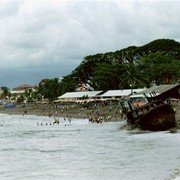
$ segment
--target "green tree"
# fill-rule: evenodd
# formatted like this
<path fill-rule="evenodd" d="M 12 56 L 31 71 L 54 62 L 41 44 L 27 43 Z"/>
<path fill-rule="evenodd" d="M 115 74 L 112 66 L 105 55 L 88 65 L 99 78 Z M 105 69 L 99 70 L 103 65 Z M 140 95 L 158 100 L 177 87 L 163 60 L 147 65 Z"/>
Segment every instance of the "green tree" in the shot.
<path fill-rule="evenodd" d="M 131 62 L 132 63 L 128 63 L 124 64 L 124 70 L 125 74 L 124 72 L 121 82 L 121 86 L 122 90 L 124 88 L 135 88 L 144 87 L 146 83 L 146 80 L 139 71 L 138 72 L 137 65 L 135 63 Z"/>
<path fill-rule="evenodd" d="M 11 96 L 9 89 L 10 88 L 3 86 L 5 87 L 1 87 L 2 93 L 1 98 L 5 98 L 5 99 Z"/>
<path fill-rule="evenodd" d="M 124 72 L 123 73 L 123 69 L 122 65 L 116 64 L 103 63 L 99 63 L 95 69 L 92 80 L 95 88 L 97 90 L 103 90 L 105 91 L 111 89 L 118 89 L 120 84 L 121 78 Z"/>
<path fill-rule="evenodd" d="M 157 53 L 152 53 L 148 55 L 146 55 L 139 59 L 137 63 L 138 63 L 138 67 L 139 71 L 142 75 L 142 76 L 146 78 L 147 85 L 157 84 L 155 85 L 163 84 L 167 84 L 176 81 L 180 78 L 180 62 L 179 60 L 175 60 L 170 56 L 166 54 L 164 54 L 160 52 L 155 52 Z"/>
<path fill-rule="evenodd" d="M 47 98 L 50 102 L 54 100 L 58 97 L 60 93 L 58 92 L 60 91 L 59 84 L 60 86 L 58 78 L 53 78 L 55 79 L 47 79 L 43 84 L 39 86 L 38 91 L 37 95 L 38 94 L 42 96 L 41 97 Z"/>
<path fill-rule="evenodd" d="M 105 78 L 105 74 L 108 75 L 111 71 L 113 79 L 117 79 L 113 75 L 116 74 L 120 77 L 123 79 L 124 83 L 122 83 L 120 78 L 121 88 L 129 88 L 130 84 L 133 86 L 147 86 L 151 85 L 151 81 L 146 75 L 140 67 L 140 70 L 136 63 L 140 59 L 155 53 L 160 53 L 167 56 L 172 57 L 172 59 L 179 61 L 180 57 L 180 43 L 173 40 L 167 39 L 158 39 L 147 44 L 139 47 L 133 46 L 128 47 L 114 52 L 100 53 L 93 55 L 86 56 L 81 63 L 71 74 L 64 77 L 62 82 L 61 92 L 74 91 L 76 88 L 77 84 L 89 84 L 90 87 L 97 89 L 104 87 L 106 90 L 108 87 L 115 88 L 110 84 L 105 85 L 105 83 L 109 83 L 113 81 L 109 77 Z M 122 78 L 122 72 L 120 69 L 120 74 L 112 71 L 116 71 L 116 67 L 109 70 L 107 72 L 102 69 L 106 67 L 104 67 L 99 64 L 105 64 L 103 63 L 111 65 L 119 65 L 117 66 L 125 65 L 124 68 L 125 71 Z M 105 81 L 103 86 L 103 78 Z M 115 83 L 117 86 L 116 80 L 114 80 Z M 99 79 L 95 77 L 100 77 L 100 81 Z M 168 73 L 165 70 L 164 73 Z M 140 81 L 140 77 L 142 78 Z M 101 75 L 102 72 L 102 77 Z"/>
<path fill-rule="evenodd" d="M 61 95 L 67 92 L 71 92 L 75 91 L 78 86 L 79 82 L 78 84 L 78 80 L 77 77 L 72 75 L 71 73 L 70 75 L 68 75 L 64 77 L 63 78 L 60 83 L 59 86 L 59 91 L 60 95 Z"/>
<path fill-rule="evenodd" d="M 23 94 L 21 94 L 17 99 L 17 103 L 20 104 L 24 102 L 25 98 Z"/>
<path fill-rule="evenodd" d="M 39 89 L 37 89 L 37 90 L 32 92 L 31 94 L 32 100 L 34 100 L 41 101 L 42 99 L 42 95 L 39 91 Z"/>

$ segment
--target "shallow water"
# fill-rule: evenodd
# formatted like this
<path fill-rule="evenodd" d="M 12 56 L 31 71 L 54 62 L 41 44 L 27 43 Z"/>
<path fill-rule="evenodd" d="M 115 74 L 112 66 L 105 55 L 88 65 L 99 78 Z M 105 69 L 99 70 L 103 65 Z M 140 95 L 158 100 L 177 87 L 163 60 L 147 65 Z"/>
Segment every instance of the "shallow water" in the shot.
<path fill-rule="evenodd" d="M 180 176 L 180 132 L 173 134 L 167 132 L 142 132 L 122 130 L 119 128 L 124 124 L 121 122 L 112 122 L 100 124 L 92 124 L 85 120 L 80 120 L 74 119 L 71 123 L 61 120 L 60 125 L 44 125 L 53 121 L 53 118 L 36 116 L 0 115 L 0 124 L 4 125 L 0 127 L 0 179 L 23 179 L 36 180 L 40 179 L 55 180 L 63 179 L 72 180 L 120 180 L 150 180 L 178 179 Z M 37 125 L 37 121 L 40 125 L 41 121 L 43 126 Z"/>

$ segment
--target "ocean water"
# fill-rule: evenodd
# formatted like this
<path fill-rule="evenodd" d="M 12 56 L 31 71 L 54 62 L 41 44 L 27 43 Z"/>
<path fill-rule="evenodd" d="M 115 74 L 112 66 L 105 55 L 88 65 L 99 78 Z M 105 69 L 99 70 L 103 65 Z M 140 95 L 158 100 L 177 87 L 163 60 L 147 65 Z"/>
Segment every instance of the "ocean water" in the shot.
<path fill-rule="evenodd" d="M 0 180 L 19 180 L 23 179 L 28 180 L 107 180 L 163 180 L 180 179 L 180 132 L 172 134 L 167 131 L 161 132 L 147 132 L 122 130 L 121 127 L 124 122 L 113 122 L 98 124 L 92 124 L 85 120 L 73 119 L 71 123 L 60 118 L 60 125 L 49 125 L 53 118 L 38 116 L 4 115 L 0 115 Z"/>

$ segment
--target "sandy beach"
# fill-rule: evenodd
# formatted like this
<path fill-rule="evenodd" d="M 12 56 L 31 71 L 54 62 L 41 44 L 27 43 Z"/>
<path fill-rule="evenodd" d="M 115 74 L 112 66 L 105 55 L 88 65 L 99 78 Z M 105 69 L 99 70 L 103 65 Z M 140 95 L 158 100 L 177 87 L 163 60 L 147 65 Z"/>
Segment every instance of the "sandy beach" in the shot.
<path fill-rule="evenodd" d="M 16 108 L 10 109 L 4 109 L 2 106 L 0 109 L 0 113 L 10 114 L 31 115 L 47 116 L 51 116 L 69 118 L 77 118 L 81 119 L 98 117 L 102 116 L 104 121 L 118 121 L 122 120 L 122 115 L 120 112 L 121 109 L 119 105 L 116 104 L 108 105 L 95 104 L 88 106 L 81 104 L 76 104 L 56 105 L 45 105 L 41 104 L 37 105 L 34 105 L 30 104 L 32 105 L 27 105 L 23 107 L 21 106 L 16 106 Z"/>
<path fill-rule="evenodd" d="M 4 109 L 2 106 L 0 109 L 0 113 L 3 114 L 8 114 L 29 115 L 46 116 L 50 116 L 68 118 L 72 119 L 74 118 L 81 119 L 94 118 L 98 116 L 98 117 L 102 117 L 103 121 L 107 122 L 110 121 L 119 121 L 123 120 L 123 115 L 122 117 L 120 105 L 116 104 L 108 104 L 104 105 L 100 104 L 95 104 L 88 106 L 87 106 L 80 104 L 76 104 L 56 105 L 43 105 L 45 104 L 34 105 L 32 104 L 24 106 L 16 106 L 16 108 L 10 109 Z M 180 103 L 173 105 L 174 108 L 176 112 L 175 116 L 176 116 L 176 125 L 179 130 L 180 128 Z"/>

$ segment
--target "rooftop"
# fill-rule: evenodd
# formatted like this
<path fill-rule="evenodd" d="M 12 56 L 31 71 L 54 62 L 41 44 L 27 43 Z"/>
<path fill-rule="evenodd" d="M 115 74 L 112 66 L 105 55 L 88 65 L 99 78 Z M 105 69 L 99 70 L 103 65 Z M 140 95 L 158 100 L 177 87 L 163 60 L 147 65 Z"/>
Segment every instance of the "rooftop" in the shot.
<path fill-rule="evenodd" d="M 101 95 L 101 97 L 118 97 L 116 96 L 120 97 L 123 96 L 127 96 L 131 94 L 132 90 L 134 94 L 135 93 L 138 93 L 144 90 L 145 89 L 126 89 L 122 90 L 110 90 Z"/>
<path fill-rule="evenodd" d="M 84 91 L 82 92 L 68 92 L 59 97 L 58 98 L 58 99 L 69 98 L 81 98 L 85 96 L 90 97 L 88 98 L 95 97 L 103 91 Z"/>
<path fill-rule="evenodd" d="M 160 94 L 165 92 L 177 86 L 179 84 L 172 84 L 170 85 L 165 85 L 153 86 L 149 88 L 142 91 L 141 94 L 146 93 L 144 94 L 148 94 L 154 92 L 157 94 Z"/>
<path fill-rule="evenodd" d="M 19 86 L 18 86 L 14 88 L 13 87 L 13 91 L 19 90 L 23 90 L 32 88 L 36 87 L 34 85 L 24 84 Z"/>

